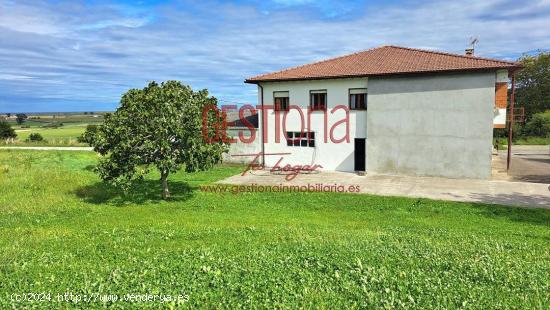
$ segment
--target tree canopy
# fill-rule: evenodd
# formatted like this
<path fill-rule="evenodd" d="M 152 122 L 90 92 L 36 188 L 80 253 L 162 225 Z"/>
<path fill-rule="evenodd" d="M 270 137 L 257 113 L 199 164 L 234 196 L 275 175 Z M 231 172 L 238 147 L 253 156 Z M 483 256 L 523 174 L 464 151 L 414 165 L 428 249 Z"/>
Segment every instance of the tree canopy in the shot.
<path fill-rule="evenodd" d="M 522 130 L 522 134 L 529 136 L 546 137 L 550 137 L 550 110 L 539 113 L 534 114 L 531 118 L 525 125 Z"/>
<path fill-rule="evenodd" d="M 90 145 L 93 145 L 94 138 L 98 130 L 99 126 L 100 125 L 91 124 L 87 126 L 85 132 L 77 138 L 77 141 L 81 143 L 86 143 Z"/>
<path fill-rule="evenodd" d="M 518 60 L 523 64 L 524 68 L 516 74 L 517 89 L 516 94 L 516 102 L 518 107 L 524 107 L 527 121 L 536 113 L 543 112 L 550 109 L 550 52 L 542 52 L 535 56 L 525 55 Z"/>
<path fill-rule="evenodd" d="M 222 122 L 222 115 L 207 107 L 217 106 L 217 99 L 209 96 L 207 90 L 195 91 L 178 81 L 168 81 L 160 84 L 152 82 L 142 89 L 131 89 L 122 96 L 119 108 L 112 114 L 106 114 L 104 124 L 98 127 L 95 135 L 91 141 L 95 150 L 103 156 L 96 169 L 102 179 L 107 182 L 126 188 L 135 180 L 140 179 L 153 167 L 159 171 L 163 188 L 162 197 L 169 198 L 168 175 L 182 169 L 188 172 L 207 170 L 222 160 L 222 154 L 228 150 L 227 144 L 215 139 L 216 130 Z M 203 113 L 206 109 L 204 126 L 209 137 L 203 137 Z"/>
<path fill-rule="evenodd" d="M 16 120 L 17 124 L 21 125 L 28 117 L 26 114 L 22 113 L 18 113 L 17 115 L 16 113 Z"/>

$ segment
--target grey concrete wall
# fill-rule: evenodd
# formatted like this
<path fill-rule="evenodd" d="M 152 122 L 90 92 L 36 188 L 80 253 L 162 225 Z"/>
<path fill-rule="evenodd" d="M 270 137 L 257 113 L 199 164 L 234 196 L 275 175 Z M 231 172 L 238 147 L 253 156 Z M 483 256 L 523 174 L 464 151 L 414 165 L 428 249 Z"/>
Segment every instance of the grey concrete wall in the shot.
<path fill-rule="evenodd" d="M 222 155 L 222 157 L 224 162 L 237 163 L 250 163 L 254 158 L 254 156 L 233 156 L 235 155 L 252 154 L 256 154 L 261 152 L 261 138 L 259 129 L 256 132 L 256 138 L 253 142 L 249 143 L 244 143 L 239 140 L 238 136 L 240 131 L 242 131 L 246 138 L 250 136 L 250 132 L 248 128 L 237 128 L 231 127 L 227 129 L 227 133 L 228 137 L 232 137 L 238 140 L 236 141 L 238 142 L 230 144 L 229 152 Z"/>
<path fill-rule="evenodd" d="M 444 74 L 429 76 L 370 78 L 367 119 L 368 144 L 367 151 L 367 171 L 384 174 L 394 174 L 436 176 L 456 178 L 489 178 L 491 174 L 491 156 L 493 112 L 495 91 L 495 73 L 470 73 L 466 74 Z"/>

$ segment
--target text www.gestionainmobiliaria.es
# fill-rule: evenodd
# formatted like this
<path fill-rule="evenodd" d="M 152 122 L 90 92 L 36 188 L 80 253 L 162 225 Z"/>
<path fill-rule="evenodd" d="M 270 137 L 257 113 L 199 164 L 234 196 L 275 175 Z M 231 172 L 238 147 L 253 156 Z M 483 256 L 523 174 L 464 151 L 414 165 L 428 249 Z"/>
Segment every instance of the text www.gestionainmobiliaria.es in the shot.
<path fill-rule="evenodd" d="M 345 193 L 356 193 L 360 192 L 360 186 L 353 184 L 349 185 L 316 183 L 310 183 L 299 185 L 285 184 L 281 183 L 273 185 L 264 185 L 252 183 L 252 184 L 243 185 L 225 184 L 213 184 L 200 186 L 200 190 L 203 192 L 218 193 L 229 193 L 233 194 L 248 193 L 266 193 L 279 192 L 283 193 L 302 192 L 322 192 Z"/>

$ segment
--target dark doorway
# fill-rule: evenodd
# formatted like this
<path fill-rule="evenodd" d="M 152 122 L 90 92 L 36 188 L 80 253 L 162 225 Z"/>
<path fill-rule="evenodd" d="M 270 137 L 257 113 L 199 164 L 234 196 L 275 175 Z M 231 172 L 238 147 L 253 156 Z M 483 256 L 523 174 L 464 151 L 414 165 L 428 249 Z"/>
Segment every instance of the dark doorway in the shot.
<path fill-rule="evenodd" d="M 365 171 L 366 161 L 366 139 L 362 138 L 358 138 L 354 139 L 354 153 L 355 171 Z"/>

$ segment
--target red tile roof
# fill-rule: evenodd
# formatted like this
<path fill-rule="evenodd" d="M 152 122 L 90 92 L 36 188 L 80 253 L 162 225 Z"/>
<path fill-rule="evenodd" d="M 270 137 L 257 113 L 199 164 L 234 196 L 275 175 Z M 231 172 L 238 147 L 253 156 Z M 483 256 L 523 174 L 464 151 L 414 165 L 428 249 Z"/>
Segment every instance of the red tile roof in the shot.
<path fill-rule="evenodd" d="M 300 66 L 294 67 L 271 73 L 255 76 L 244 81 L 248 83 L 257 83 L 263 81 L 278 81 L 357 77 L 385 75 L 415 73 L 467 71 L 494 69 L 521 69 L 520 63 L 507 61 L 454 54 L 435 51 L 417 49 L 394 46 L 383 46 L 360 52 Z"/>

